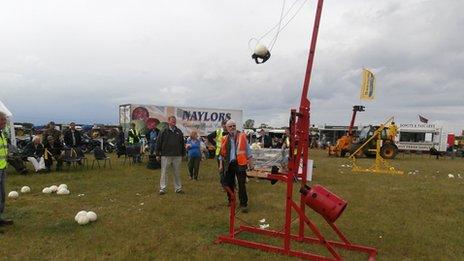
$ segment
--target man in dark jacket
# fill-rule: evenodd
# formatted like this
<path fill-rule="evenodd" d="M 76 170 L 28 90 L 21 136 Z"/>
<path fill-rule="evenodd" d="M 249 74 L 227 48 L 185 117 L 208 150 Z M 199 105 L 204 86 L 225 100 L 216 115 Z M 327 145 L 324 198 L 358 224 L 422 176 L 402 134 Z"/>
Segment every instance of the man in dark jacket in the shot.
<path fill-rule="evenodd" d="M 71 122 L 68 129 L 64 132 L 63 137 L 64 142 L 66 147 L 68 148 L 72 148 L 77 155 L 83 155 L 83 154 L 80 149 L 81 143 L 81 132 L 77 130 L 74 122 Z M 82 163 L 79 159 L 78 164 L 82 164 Z M 68 166 L 72 163 L 71 162 L 67 162 Z"/>
<path fill-rule="evenodd" d="M 68 129 L 64 132 L 64 141 L 66 146 L 74 148 L 79 147 L 81 144 L 81 135 L 80 131 L 76 130 L 74 122 L 71 122 Z"/>
<path fill-rule="evenodd" d="M 264 129 L 262 129 L 259 131 L 260 137 L 258 139 L 259 143 L 261 143 L 261 147 L 264 148 L 270 148 L 272 145 L 272 140 L 270 136 L 265 133 Z"/>
<path fill-rule="evenodd" d="M 180 175 L 180 165 L 182 157 L 185 154 L 184 139 L 182 131 L 176 127 L 176 117 L 171 115 L 168 119 L 168 125 L 159 135 L 156 147 L 157 160 L 161 160 L 161 166 L 160 189 L 159 194 L 162 195 L 166 193 L 166 170 L 168 166 L 172 164 L 174 172 L 174 180 L 175 192 L 178 193 L 183 194 L 183 193 Z"/>
<path fill-rule="evenodd" d="M 122 126 L 118 126 L 118 133 L 116 139 L 116 148 L 117 156 L 118 158 L 126 153 L 125 137 L 124 132 Z"/>

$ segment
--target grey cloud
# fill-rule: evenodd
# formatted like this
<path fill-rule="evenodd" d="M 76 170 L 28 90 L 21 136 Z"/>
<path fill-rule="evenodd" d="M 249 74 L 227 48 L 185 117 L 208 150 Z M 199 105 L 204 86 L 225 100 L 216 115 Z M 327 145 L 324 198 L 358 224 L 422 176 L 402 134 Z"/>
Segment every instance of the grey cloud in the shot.
<path fill-rule="evenodd" d="M 200 2 L 142 1 L 130 5 L 124 1 L 97 1 L 85 5 L 79 1 L 69 1 L 65 4 L 59 1 L 51 0 L 39 3 L 30 2 L 27 9 L 19 3 L 10 3 L 0 10 L 0 29 L 6 34 L 0 45 L 0 97 L 17 116 L 18 120 L 44 122 L 52 119 L 73 120 L 77 118 L 87 122 L 117 122 L 117 105 L 124 103 L 149 103 L 165 105 L 236 108 L 244 110 L 245 117 L 279 126 L 287 124 L 290 108 L 298 107 L 305 70 L 314 3 L 310 2 L 280 35 L 269 62 L 263 65 L 253 65 L 247 44 L 250 37 L 257 37 L 277 22 L 281 3 L 277 1 L 263 4 L 253 1 L 206 1 Z M 462 129 L 464 124 L 462 111 L 464 57 L 463 37 L 464 19 L 460 13 L 464 6 L 464 2 L 456 0 L 438 1 L 369 1 L 365 0 L 335 1 L 327 0 L 324 8 L 310 89 L 312 109 L 311 120 L 315 123 L 348 124 L 352 105 L 359 103 L 360 72 L 363 66 L 373 69 L 377 77 L 376 99 L 371 102 L 363 102 L 368 108 L 359 118 L 361 123 L 378 122 L 390 115 L 395 115 L 398 122 L 417 121 L 417 114 L 424 114 L 452 129 Z"/>

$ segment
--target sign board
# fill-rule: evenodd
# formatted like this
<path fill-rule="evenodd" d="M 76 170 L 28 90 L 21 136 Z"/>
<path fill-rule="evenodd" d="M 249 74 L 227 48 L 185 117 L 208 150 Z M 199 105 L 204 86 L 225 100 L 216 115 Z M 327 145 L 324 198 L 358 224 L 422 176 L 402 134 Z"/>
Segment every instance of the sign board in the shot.
<path fill-rule="evenodd" d="M 148 127 L 152 125 L 157 126 L 158 129 L 162 129 L 167 126 L 167 121 L 169 116 L 176 116 L 177 120 L 176 126 L 186 135 L 189 135 L 191 131 L 196 130 L 200 136 L 205 136 L 221 127 L 221 122 L 224 120 L 233 119 L 236 123 L 239 130 L 242 126 L 242 119 L 243 111 L 239 110 L 208 108 L 180 107 L 172 106 L 145 105 L 136 104 L 119 105 L 119 122 L 126 131 L 129 127 L 130 123 L 136 123 L 136 129 L 144 133 Z"/>

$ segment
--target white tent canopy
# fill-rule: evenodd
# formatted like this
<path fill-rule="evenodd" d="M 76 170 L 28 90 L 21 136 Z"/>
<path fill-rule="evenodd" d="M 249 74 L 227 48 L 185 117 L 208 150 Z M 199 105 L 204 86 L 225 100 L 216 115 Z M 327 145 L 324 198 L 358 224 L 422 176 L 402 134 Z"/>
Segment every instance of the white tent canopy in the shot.
<path fill-rule="evenodd" d="M 7 119 L 9 126 L 9 134 L 12 145 L 16 146 L 16 142 L 15 131 L 14 126 L 13 115 L 11 112 L 5 105 L 1 100 L 0 102 L 0 111 L 6 114 L 7 115 Z"/>
<path fill-rule="evenodd" d="M 0 102 L 0 111 L 5 113 L 9 119 L 10 118 L 13 116 L 12 114 L 4 104 L 1 100 Z"/>

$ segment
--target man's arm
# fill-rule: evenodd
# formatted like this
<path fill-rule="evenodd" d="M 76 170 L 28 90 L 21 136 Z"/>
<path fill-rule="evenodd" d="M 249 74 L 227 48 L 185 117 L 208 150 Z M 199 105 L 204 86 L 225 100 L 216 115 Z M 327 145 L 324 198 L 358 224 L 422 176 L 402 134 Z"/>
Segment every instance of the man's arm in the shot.
<path fill-rule="evenodd" d="M 157 138 L 155 154 L 157 155 L 157 157 L 161 156 L 161 150 L 164 137 L 164 135 L 165 131 L 161 131 L 158 138 Z"/>
<path fill-rule="evenodd" d="M 184 137 L 183 132 L 179 129 L 178 128 L 181 138 L 181 156 L 185 156 L 186 154 L 186 149 L 184 145 Z"/>

